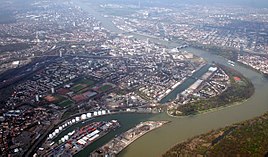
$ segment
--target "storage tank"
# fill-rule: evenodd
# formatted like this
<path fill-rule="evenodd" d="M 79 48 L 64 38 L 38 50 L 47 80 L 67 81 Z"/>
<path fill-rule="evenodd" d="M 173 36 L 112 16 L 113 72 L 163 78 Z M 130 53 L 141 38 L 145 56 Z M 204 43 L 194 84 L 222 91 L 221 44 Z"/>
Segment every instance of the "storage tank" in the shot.
<path fill-rule="evenodd" d="M 77 122 L 81 121 L 80 120 L 80 117 L 76 117 L 75 120 Z"/>
<path fill-rule="evenodd" d="M 91 117 L 91 113 L 87 113 L 87 118 L 90 118 Z"/>
<path fill-rule="evenodd" d="M 72 123 L 75 123 L 76 120 L 74 119 L 72 119 Z"/>
<path fill-rule="evenodd" d="M 81 117 L 82 120 L 85 120 L 87 118 L 86 114 L 82 114 Z"/>
<path fill-rule="evenodd" d="M 70 138 L 69 137 L 68 135 L 65 135 L 64 138 L 66 141 Z"/>
<path fill-rule="evenodd" d="M 56 129 L 55 132 L 57 135 L 59 133 L 59 129 Z"/>
<path fill-rule="evenodd" d="M 63 142 L 65 142 L 65 140 L 63 136 L 60 141 Z"/>
<path fill-rule="evenodd" d="M 98 115 L 97 111 L 94 111 L 93 115 L 96 116 Z"/>

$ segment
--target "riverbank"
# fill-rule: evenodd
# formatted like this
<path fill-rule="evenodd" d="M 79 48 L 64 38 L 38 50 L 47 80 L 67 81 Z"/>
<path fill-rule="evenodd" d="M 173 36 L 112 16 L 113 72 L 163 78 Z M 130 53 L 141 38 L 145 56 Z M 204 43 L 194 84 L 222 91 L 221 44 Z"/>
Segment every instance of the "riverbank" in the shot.
<path fill-rule="evenodd" d="M 237 65 L 238 63 L 239 65 L 252 70 L 257 72 L 262 75 L 266 78 L 268 79 L 268 74 L 261 72 L 261 71 L 256 69 L 251 66 L 238 61 L 236 61 Z"/>
<path fill-rule="evenodd" d="M 107 110 L 104 114 L 103 111 L 100 113 L 96 112 L 98 111 L 90 112 L 85 112 L 74 115 L 73 115 L 67 119 L 66 119 L 63 121 L 62 121 L 53 127 L 53 129 L 51 129 L 50 134 L 52 134 L 58 130 L 56 134 L 52 138 L 55 142 L 62 138 L 62 132 L 71 128 L 75 125 L 81 123 L 87 123 L 87 122 L 99 117 L 107 116 L 112 115 L 127 113 L 143 114 L 154 114 L 159 113 L 153 110 L 144 110 L 142 111 L 136 110 L 135 109 L 130 111 L 122 110 L 121 111 Z M 83 116 L 87 118 L 82 118 Z"/>
<path fill-rule="evenodd" d="M 196 116 L 201 115 L 207 114 L 223 110 L 229 108 L 230 108 L 241 105 L 247 101 L 249 100 L 247 99 L 240 102 L 237 102 L 223 106 L 215 108 L 210 109 L 208 110 L 200 111 L 196 114 L 195 114 Z M 167 111 L 166 110 L 167 115 L 173 118 L 186 118 L 191 116 L 191 117 L 195 115 L 180 116 L 177 116 L 173 115 Z"/>
<path fill-rule="evenodd" d="M 171 148 L 165 153 L 161 157 L 174 157 L 183 155 L 184 156 L 199 156 L 197 155 L 206 156 L 216 156 L 220 154 L 222 156 L 228 156 L 232 155 L 239 156 L 263 156 L 268 155 L 268 141 L 265 139 L 268 139 L 268 113 L 253 119 L 219 129 L 210 131 L 209 133 L 202 134 L 187 140 L 182 143 L 177 144 Z"/>
<path fill-rule="evenodd" d="M 90 122 L 92 121 L 96 121 L 96 119 L 104 117 L 111 117 L 112 115 L 127 114 L 137 114 L 144 115 L 153 114 L 157 114 L 153 112 L 142 112 L 134 111 L 136 112 L 124 111 L 117 112 L 111 111 L 105 113 L 107 114 L 99 115 L 94 115 L 94 112 L 90 112 L 91 114 L 91 116 L 85 119 L 81 119 L 83 114 L 84 115 L 88 113 L 88 112 L 79 113 L 71 116 L 65 119 L 59 121 L 50 126 L 44 134 L 39 138 L 38 137 L 38 142 L 35 142 L 35 145 L 32 146 L 31 149 L 28 150 L 26 156 L 32 156 L 38 149 L 40 147 L 48 140 L 50 134 L 51 134 L 57 130 L 58 129 L 58 135 L 55 137 L 53 137 L 53 141 L 56 142 L 62 138 L 65 134 L 77 128 L 77 125 L 85 125 Z M 79 121 L 77 121 L 70 123 L 71 121 L 76 119 L 76 117 L 80 117 Z M 65 125 L 64 127 L 61 126 Z M 60 127 L 62 128 L 60 129 L 59 129 Z M 68 123 L 69 121 L 69 125 Z"/>
<path fill-rule="evenodd" d="M 235 62 L 236 63 L 240 64 L 240 65 L 253 70 L 261 74 L 265 77 L 268 78 L 268 74 L 264 73 L 259 70 L 256 69 L 249 65 L 243 63 L 239 61 L 238 60 L 238 55 L 242 53 L 244 53 L 256 55 L 263 56 L 268 56 L 265 54 L 253 52 L 241 51 L 234 49 L 230 48 L 226 48 L 220 47 L 209 45 L 205 45 L 193 43 L 192 46 L 194 48 L 200 49 L 208 52 L 212 54 L 221 56 L 227 59 Z"/>
<path fill-rule="evenodd" d="M 145 121 L 147 122 L 142 122 L 133 128 L 132 128 L 124 133 L 123 133 L 106 144 L 100 148 L 96 150 L 90 155 L 91 157 L 100 156 L 114 156 L 121 152 L 124 149 L 129 145 L 142 136 L 153 130 L 158 128 L 167 123 L 169 122 L 167 121 Z"/>
<path fill-rule="evenodd" d="M 194 48 L 201 49 L 208 52 L 212 54 L 221 56 L 229 60 L 236 61 L 238 56 L 239 51 L 231 48 L 226 48 L 210 45 L 205 45 L 193 43 L 190 45 Z"/>
<path fill-rule="evenodd" d="M 172 108 L 167 111 L 168 115 L 177 116 L 185 116 L 194 115 L 207 112 L 218 110 L 218 108 L 220 108 L 230 106 L 235 103 L 243 102 L 249 98 L 253 95 L 255 90 L 253 85 L 252 82 L 245 77 L 240 73 L 228 67 L 221 65 L 216 65 L 218 66 L 225 71 L 228 76 L 229 76 L 230 82 L 230 87 L 227 88 L 224 92 L 219 95 L 207 99 L 203 99 L 177 106 L 176 108 Z"/>

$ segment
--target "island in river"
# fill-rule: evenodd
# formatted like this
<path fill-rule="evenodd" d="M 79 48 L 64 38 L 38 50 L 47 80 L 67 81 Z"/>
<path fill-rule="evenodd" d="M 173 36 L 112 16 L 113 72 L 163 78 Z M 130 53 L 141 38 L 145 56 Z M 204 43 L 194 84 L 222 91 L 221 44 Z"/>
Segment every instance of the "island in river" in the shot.
<path fill-rule="evenodd" d="M 176 116 L 184 116 L 201 113 L 205 112 L 222 107 L 228 106 L 233 104 L 237 102 L 240 102 L 249 98 L 253 95 L 254 91 L 254 86 L 251 81 L 242 75 L 242 74 L 235 70 L 223 65 L 218 64 L 214 66 L 222 71 L 218 72 L 214 76 L 212 71 L 211 76 L 205 79 L 203 84 L 197 86 L 203 87 L 197 92 L 190 91 L 190 98 L 194 97 L 198 97 L 198 99 L 186 99 L 191 100 L 186 103 L 182 103 L 176 104 L 176 101 L 171 105 L 167 111 L 169 115 Z M 185 99 L 185 92 L 180 95 L 181 102 L 185 102 L 184 97 Z M 213 95 L 212 90 L 216 91 L 216 94 Z M 209 86 L 212 88 L 205 88 L 205 86 Z M 200 95 L 204 97 L 203 99 L 200 99 Z M 226 76 L 228 80 L 226 84 Z M 197 89 L 201 87 L 196 88 Z"/>
<path fill-rule="evenodd" d="M 267 156 L 268 154 L 268 113 L 267 113 L 259 117 L 236 124 L 217 130 L 213 130 L 208 133 L 197 136 L 190 139 L 182 143 L 176 145 L 161 156 L 164 157 L 190 156 L 205 156 L 209 157 L 220 156 Z"/>

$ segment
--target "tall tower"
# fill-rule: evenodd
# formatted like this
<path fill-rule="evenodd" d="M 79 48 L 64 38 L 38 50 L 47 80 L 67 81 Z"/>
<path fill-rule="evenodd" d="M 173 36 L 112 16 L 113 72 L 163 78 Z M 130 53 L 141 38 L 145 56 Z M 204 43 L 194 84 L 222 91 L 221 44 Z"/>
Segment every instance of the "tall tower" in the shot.
<path fill-rule="evenodd" d="M 148 54 L 152 51 L 150 50 L 152 49 L 148 48 L 147 49 Z"/>
<path fill-rule="evenodd" d="M 36 98 L 36 102 L 39 102 L 40 101 L 39 96 L 37 93 Z"/>
<path fill-rule="evenodd" d="M 51 89 L 51 93 L 54 94 L 55 92 L 55 88 L 53 86 Z"/>
<path fill-rule="evenodd" d="M 39 32 L 36 32 L 36 42 L 40 43 L 38 42 L 40 42 L 39 36 Z"/>
<path fill-rule="evenodd" d="M 127 96 L 127 106 L 129 106 L 129 98 Z"/>

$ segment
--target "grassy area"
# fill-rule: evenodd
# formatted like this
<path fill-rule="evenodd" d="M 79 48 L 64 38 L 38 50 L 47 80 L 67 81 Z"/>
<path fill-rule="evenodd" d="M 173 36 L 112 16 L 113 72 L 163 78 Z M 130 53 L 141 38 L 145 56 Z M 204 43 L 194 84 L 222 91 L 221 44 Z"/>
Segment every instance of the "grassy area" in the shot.
<path fill-rule="evenodd" d="M 78 92 L 77 93 L 77 94 L 81 94 L 90 90 L 90 89 L 91 88 L 87 87 L 83 89 Z"/>
<path fill-rule="evenodd" d="M 208 133 L 197 136 L 182 143 L 178 144 L 166 152 L 163 156 L 164 157 L 190 156 L 205 156 L 209 157 L 220 156 L 268 156 L 268 114 L 267 112 L 266 114 L 257 118 L 233 125 L 234 126 L 229 126 L 222 129 L 214 130 Z"/>
<path fill-rule="evenodd" d="M 105 92 L 113 87 L 110 85 L 104 85 L 99 88 L 99 89 L 101 92 Z"/>
<path fill-rule="evenodd" d="M 96 84 L 95 83 L 95 81 L 88 79 L 81 79 L 79 80 L 75 83 L 81 84 L 85 84 L 89 86 Z"/>
<path fill-rule="evenodd" d="M 71 88 L 72 91 L 77 92 L 87 87 L 87 86 L 82 84 L 78 84 L 72 87 Z"/>
<path fill-rule="evenodd" d="M 83 93 L 80 91 L 85 91 L 87 90 L 90 89 L 86 87 L 90 87 L 94 85 L 95 85 L 95 81 L 90 79 L 82 78 L 74 82 L 75 84 L 75 85 L 71 87 L 71 90 L 77 93 L 80 92 L 78 93 Z M 85 90 L 83 89 L 87 89 Z"/>
<path fill-rule="evenodd" d="M 62 119 L 64 119 L 70 117 L 73 113 L 69 111 L 68 111 L 64 112 L 64 113 L 61 118 Z"/>
<path fill-rule="evenodd" d="M 69 99 L 65 100 L 61 102 L 57 103 L 57 105 L 63 108 L 66 108 L 72 105 L 74 103 L 70 100 Z"/>
<path fill-rule="evenodd" d="M 76 107 L 70 107 L 72 108 L 68 108 L 63 114 L 61 118 L 62 119 L 68 118 L 73 115 L 77 113 L 78 113 L 78 108 Z"/>
<path fill-rule="evenodd" d="M 221 94 L 217 96 L 206 99 L 199 100 L 194 102 L 179 106 L 172 114 L 172 115 L 177 116 L 183 116 L 187 115 L 196 114 L 200 112 L 211 110 L 211 109 L 220 107 L 230 105 L 233 103 L 242 101 L 249 98 L 254 92 L 254 87 L 250 80 L 246 78 L 240 73 L 232 69 L 222 65 L 217 65 L 219 66 L 225 71 L 230 78 L 231 80 L 231 86 L 225 91 Z M 232 78 L 237 77 L 241 78 L 241 82 L 237 82 Z M 176 112 L 176 110 L 180 111 L 181 112 Z"/>
<path fill-rule="evenodd" d="M 55 98 L 56 98 L 56 102 L 60 102 L 65 100 L 66 98 L 65 97 L 60 95 L 56 95 Z"/>

